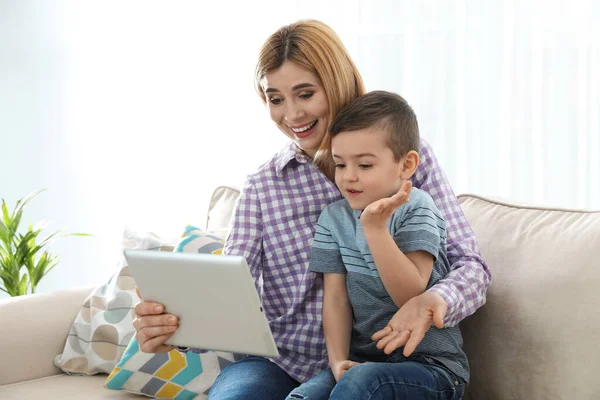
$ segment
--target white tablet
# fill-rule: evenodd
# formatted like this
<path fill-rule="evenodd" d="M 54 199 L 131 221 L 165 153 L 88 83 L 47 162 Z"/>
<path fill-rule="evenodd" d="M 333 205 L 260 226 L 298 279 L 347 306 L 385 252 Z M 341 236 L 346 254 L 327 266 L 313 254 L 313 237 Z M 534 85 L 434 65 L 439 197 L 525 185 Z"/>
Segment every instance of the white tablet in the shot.
<path fill-rule="evenodd" d="M 240 256 L 233 256 L 153 251 L 125 250 L 124 254 L 143 300 L 159 302 L 166 307 L 166 312 L 178 316 L 180 320 L 179 327 L 166 344 L 210 350 L 215 350 L 277 358 L 279 354 L 253 282 L 246 260 Z"/>

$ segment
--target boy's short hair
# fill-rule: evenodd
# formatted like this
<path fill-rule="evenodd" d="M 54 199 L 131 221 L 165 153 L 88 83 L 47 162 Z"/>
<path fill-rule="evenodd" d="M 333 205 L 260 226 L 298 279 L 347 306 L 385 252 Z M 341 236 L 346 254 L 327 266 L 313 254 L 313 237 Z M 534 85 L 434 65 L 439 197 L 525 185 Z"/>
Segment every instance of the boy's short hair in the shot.
<path fill-rule="evenodd" d="M 385 91 L 372 91 L 355 99 L 340 111 L 330 126 L 329 134 L 332 138 L 342 132 L 355 131 L 370 128 L 377 125 L 388 132 L 388 139 L 387 144 L 394 154 L 394 159 L 398 161 L 411 150 L 420 151 L 420 137 L 416 115 L 406 100 L 397 94 Z"/>

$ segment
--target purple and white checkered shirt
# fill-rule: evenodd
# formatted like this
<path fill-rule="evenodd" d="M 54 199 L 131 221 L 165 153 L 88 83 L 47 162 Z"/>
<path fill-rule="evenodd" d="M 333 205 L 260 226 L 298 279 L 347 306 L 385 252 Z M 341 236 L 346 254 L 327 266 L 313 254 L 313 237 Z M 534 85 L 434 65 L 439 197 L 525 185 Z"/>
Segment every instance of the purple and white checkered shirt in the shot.
<path fill-rule="evenodd" d="M 291 142 L 255 173 L 249 176 L 237 204 L 230 235 L 226 241 L 223 253 L 244 256 L 248 262 L 263 304 L 264 309 L 280 353 L 273 361 L 297 381 L 303 382 L 328 366 L 328 361 L 322 325 L 323 283 L 322 275 L 308 271 L 310 250 L 316 223 L 321 212 L 329 204 L 341 198 L 338 188 Z M 447 252 L 452 271 L 431 289 L 440 294 L 449 305 L 445 321 L 446 326 L 454 326 L 485 303 L 485 295 L 491 279 L 490 272 L 481 257 L 472 231 L 440 166 L 427 143 L 421 141 L 421 162 L 413 178 L 413 185 L 428 192 L 447 221 Z"/>

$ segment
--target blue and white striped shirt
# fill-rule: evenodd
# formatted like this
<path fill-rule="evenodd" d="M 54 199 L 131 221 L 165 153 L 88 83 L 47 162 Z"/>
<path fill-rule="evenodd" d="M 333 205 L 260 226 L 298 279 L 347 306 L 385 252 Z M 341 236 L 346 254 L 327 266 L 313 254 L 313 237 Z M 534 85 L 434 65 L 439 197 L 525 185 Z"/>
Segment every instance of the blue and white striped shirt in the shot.
<path fill-rule="evenodd" d="M 378 349 L 371 337 L 375 332 L 385 327 L 398 308 L 384 286 L 368 246 L 360 221 L 361 211 L 352 209 L 344 199 L 327 206 L 320 216 L 317 225 L 310 258 L 310 269 L 314 272 L 347 274 L 346 281 L 348 296 L 353 312 L 353 323 L 350 354 L 357 361 L 400 362 L 406 360 L 400 349 L 388 356 Z M 426 192 L 413 188 L 411 192 L 410 201 L 397 209 L 388 222 L 389 231 L 402 252 L 426 251 L 434 257 L 433 271 L 427 289 L 446 276 L 451 269 L 446 254 L 446 224 L 432 199 Z M 442 365 L 450 370 L 457 376 L 468 382 L 469 378 L 467 357 L 462 349 L 462 337 L 458 327 L 439 329 L 432 326 L 410 358 Z"/>

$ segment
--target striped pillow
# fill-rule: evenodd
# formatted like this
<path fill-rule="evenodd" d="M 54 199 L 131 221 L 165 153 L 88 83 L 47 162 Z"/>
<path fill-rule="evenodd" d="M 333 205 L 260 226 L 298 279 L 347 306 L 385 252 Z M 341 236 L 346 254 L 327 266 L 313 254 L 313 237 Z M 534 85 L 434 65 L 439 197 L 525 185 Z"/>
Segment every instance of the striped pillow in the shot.
<path fill-rule="evenodd" d="M 214 351 L 204 351 L 200 354 L 189 352 L 185 354 L 173 349 L 168 353 L 156 354 L 144 353 L 140 351 L 138 342 L 134 337 L 129 344 L 121 359 L 107 379 L 104 385 L 107 389 L 121 390 L 153 397 L 168 399 L 185 400 L 197 398 L 202 399 L 206 397 L 215 379 L 222 369 L 234 361 L 233 353 Z M 216 236 L 207 234 L 193 226 L 187 226 L 181 238 L 174 248 L 173 252 L 216 254 L 221 254 L 224 241 Z"/>

